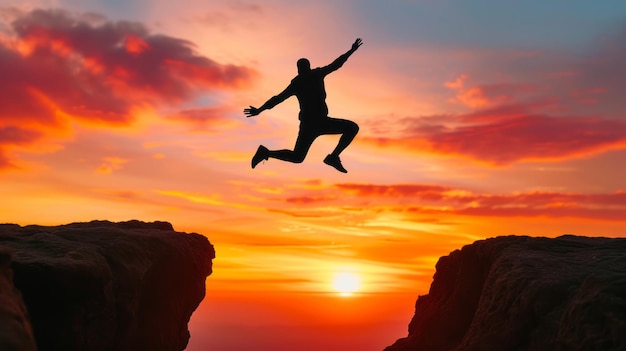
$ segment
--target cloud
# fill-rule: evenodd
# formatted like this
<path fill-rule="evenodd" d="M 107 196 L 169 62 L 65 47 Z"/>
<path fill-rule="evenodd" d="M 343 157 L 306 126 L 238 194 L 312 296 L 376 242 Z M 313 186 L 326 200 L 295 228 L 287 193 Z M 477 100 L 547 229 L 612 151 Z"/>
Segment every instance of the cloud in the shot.
<path fill-rule="evenodd" d="M 623 222 L 626 217 L 626 210 L 622 209 L 599 209 L 571 206 L 553 208 L 515 207 L 482 207 L 455 209 L 441 209 L 418 207 L 412 207 L 397 209 L 406 212 L 423 215 L 458 215 L 478 217 L 521 218 L 528 218 L 539 217 L 556 219 L 561 218 L 571 218 L 597 220 L 619 221 Z"/>
<path fill-rule="evenodd" d="M 248 19 L 246 24 L 249 24 L 249 18 L 258 17 L 264 13 L 263 7 L 258 4 L 248 3 L 237 1 L 231 1 L 222 8 L 221 9 L 217 6 L 212 6 L 213 9 L 202 14 L 195 16 L 193 20 L 208 26 L 217 28 L 224 32 L 232 33 L 233 31 L 237 30 L 238 26 L 233 24 L 239 19 L 244 18 Z"/>
<path fill-rule="evenodd" d="M 610 193 L 583 193 L 548 191 L 532 191 L 492 194 L 456 187 L 437 184 L 410 184 L 337 183 L 328 187 L 323 191 L 312 189 L 305 191 L 298 189 L 296 197 L 289 192 L 267 196 L 268 211 L 298 218 L 324 218 L 335 221 L 338 215 L 344 224 L 350 222 L 357 228 L 365 224 L 370 228 L 392 226 L 403 227 L 403 222 L 418 223 L 423 227 L 458 225 L 460 217 L 535 218 L 567 218 L 618 221 L 626 221 L 626 191 L 620 190 Z M 285 206 L 276 206 L 275 203 L 283 203 Z"/>
<path fill-rule="evenodd" d="M 469 190 L 434 184 L 381 184 L 359 183 L 338 183 L 333 186 L 343 193 L 360 197 L 398 198 L 405 197 L 410 197 L 429 200 L 451 200 L 466 205 L 483 204 L 489 206 L 506 206 L 519 204 L 527 206 L 558 206 L 566 204 L 577 204 L 619 206 L 626 207 L 626 191 L 620 190 L 614 193 L 598 194 L 547 192 L 536 191 L 502 195 L 484 194 L 473 192 Z"/>
<path fill-rule="evenodd" d="M 35 141 L 40 138 L 40 133 L 36 131 L 21 128 L 14 126 L 8 126 L 4 127 L 0 127 L 0 169 L 7 168 L 16 168 L 17 166 L 10 158 L 10 153 L 14 148 L 33 143 Z"/>
<path fill-rule="evenodd" d="M 405 127 L 404 132 L 396 137 L 374 137 L 367 140 L 381 146 L 393 146 L 416 152 L 424 152 L 452 156 L 460 156 L 493 165 L 500 166 L 522 161 L 549 161 L 562 160 L 626 148 L 626 122 L 617 120 L 592 117 L 558 116 L 532 112 L 522 105 L 512 105 L 482 110 L 466 114 L 445 116 L 444 120 L 454 122 L 450 124 L 438 124 L 435 116 L 404 119 Z"/>
<path fill-rule="evenodd" d="M 210 131 L 214 132 L 226 129 L 232 129 L 242 125 L 241 121 L 226 117 L 234 112 L 232 108 L 221 106 L 217 106 L 215 107 L 188 109 L 182 110 L 168 117 L 169 118 L 192 126 L 197 130 Z"/>
<path fill-rule="evenodd" d="M 439 185 L 421 184 L 402 184 L 386 185 L 364 184 L 343 183 L 345 184 L 336 184 L 335 187 L 344 192 L 359 196 L 372 196 L 395 197 L 406 197 L 410 196 L 441 199 L 442 195 L 451 190 L 451 188 Z"/>
<path fill-rule="evenodd" d="M 303 196 L 296 196 L 285 199 L 287 203 L 295 205 L 305 205 L 317 203 L 322 202 L 328 202 L 336 199 L 336 197 L 332 195 L 307 195 Z"/>
<path fill-rule="evenodd" d="M 491 165 L 502 166 L 523 161 L 556 161 L 587 156 L 613 150 L 626 148 L 626 120 L 604 118 L 597 116 L 564 115 L 547 112 L 554 107 L 555 99 L 546 98 L 525 102 L 518 102 L 503 104 L 493 104 L 494 98 L 487 97 L 484 103 L 466 103 L 469 105 L 478 104 L 482 107 L 465 113 L 400 118 L 395 121 L 395 128 L 400 132 L 388 133 L 384 137 L 368 136 L 363 139 L 382 147 L 394 147 L 413 152 L 463 157 Z M 512 100 L 500 95 L 499 101 Z M 491 90 L 501 90 L 502 86 L 496 88 L 492 85 Z"/>
<path fill-rule="evenodd" d="M 422 216 L 445 215 L 459 215 L 485 217 L 537 217 L 560 218 L 564 217 L 626 221 L 626 192 L 622 190 L 611 193 L 588 194 L 584 193 L 550 192 L 533 191 L 508 194 L 492 194 L 478 193 L 468 190 L 438 185 L 424 184 L 369 184 L 347 183 L 345 184 L 336 184 L 335 188 L 344 194 L 359 197 L 375 198 L 377 204 L 368 208 L 373 211 L 388 211 Z M 410 199 L 410 205 L 398 205 L 400 198 L 406 203 L 406 197 Z M 337 196 L 347 201 L 345 196 Z"/>
<path fill-rule="evenodd" d="M 26 13 L 17 13 L 10 24 L 10 34 L 0 37 L 0 95 L 0 121 L 6 130 L 0 137 L 0 169 L 8 167 L 13 149 L 24 144 L 69 134 L 72 121 L 105 126 L 126 125 L 133 122 L 133 112 L 138 108 L 180 104 L 193 98 L 201 91 L 237 88 L 247 84 L 255 74 L 250 68 L 219 63 L 196 52 L 192 42 L 159 34 L 153 34 L 141 23 L 121 21 L 114 22 L 93 14 L 77 16 L 61 10 L 36 10 Z M 7 130 L 20 129 L 20 133 L 30 135 L 28 141 L 17 142 L 9 137 Z"/>
<path fill-rule="evenodd" d="M 124 164 L 128 163 L 128 160 L 123 158 L 117 157 L 104 157 L 100 166 L 96 169 L 96 173 L 103 174 L 110 174 L 118 170 L 122 169 Z"/>
<path fill-rule="evenodd" d="M 444 83 L 444 86 L 451 89 L 459 89 L 463 87 L 466 80 L 467 80 L 468 76 L 467 74 L 462 74 L 453 81 L 449 81 Z"/>

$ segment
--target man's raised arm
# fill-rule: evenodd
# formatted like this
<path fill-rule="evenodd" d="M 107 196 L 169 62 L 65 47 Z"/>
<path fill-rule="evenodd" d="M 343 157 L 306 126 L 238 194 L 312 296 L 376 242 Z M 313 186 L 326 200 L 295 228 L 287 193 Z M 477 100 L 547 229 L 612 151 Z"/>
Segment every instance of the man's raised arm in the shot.
<path fill-rule="evenodd" d="M 247 117 L 251 117 L 255 116 L 259 114 L 263 111 L 274 107 L 285 100 L 293 94 L 293 90 L 291 84 L 287 88 L 278 95 L 274 96 L 264 103 L 261 107 L 257 108 L 252 106 L 246 109 L 244 109 L 244 113 Z"/>
<path fill-rule="evenodd" d="M 330 64 L 322 68 L 325 72 L 323 73 L 328 74 L 340 68 L 347 60 L 363 43 L 361 38 L 357 38 L 353 44 L 350 50 L 340 56 L 336 59 Z"/>

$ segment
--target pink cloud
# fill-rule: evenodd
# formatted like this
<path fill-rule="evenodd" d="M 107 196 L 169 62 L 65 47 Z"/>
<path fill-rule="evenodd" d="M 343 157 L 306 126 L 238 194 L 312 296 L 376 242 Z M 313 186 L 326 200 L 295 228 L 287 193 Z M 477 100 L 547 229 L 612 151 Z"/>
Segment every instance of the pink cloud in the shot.
<path fill-rule="evenodd" d="M 242 122 L 228 117 L 228 115 L 234 112 L 232 108 L 225 106 L 218 106 L 213 107 L 182 110 L 168 117 L 173 120 L 179 121 L 192 126 L 197 130 L 210 131 L 215 131 L 229 128 L 233 128 L 242 124 Z"/>
<path fill-rule="evenodd" d="M 435 209 L 428 207 L 420 207 L 398 208 L 396 210 L 410 213 L 418 215 L 458 215 L 478 217 L 488 217 L 511 218 L 515 217 L 528 218 L 538 217 L 551 218 L 573 218 L 593 220 L 622 221 L 626 218 L 626 210 L 622 209 L 602 209 L 584 208 L 573 206 L 568 207 L 547 208 L 518 207 L 516 208 L 497 207 L 493 208 L 485 207 L 470 207 L 459 209 Z"/>
<path fill-rule="evenodd" d="M 343 192 L 349 193 L 358 196 L 372 196 L 395 197 L 407 197 L 411 196 L 418 197 L 436 199 L 441 199 L 446 192 L 451 190 L 451 188 L 439 185 L 419 184 L 399 184 L 387 185 L 365 184 L 343 183 L 345 184 L 336 184 L 335 187 Z"/>
<path fill-rule="evenodd" d="M 348 184 L 336 184 L 335 188 L 344 194 L 359 197 L 376 198 L 377 206 L 369 206 L 368 209 L 376 211 L 384 210 L 419 215 L 426 215 L 431 216 L 435 214 L 446 215 L 490 216 L 501 217 L 539 217 L 560 218 L 565 217 L 610 220 L 626 220 L 626 192 L 622 190 L 611 193 L 593 193 L 543 192 L 538 191 L 507 194 L 494 194 L 478 193 L 463 189 L 431 184 L 370 184 L 350 183 Z M 401 199 L 404 204 L 408 199 L 412 204 L 407 206 L 397 204 Z M 345 195 L 336 197 L 346 200 Z"/>
<path fill-rule="evenodd" d="M 286 198 L 285 201 L 290 204 L 303 205 L 311 204 L 315 203 L 324 202 L 328 202 L 336 199 L 335 195 L 306 195 L 302 196 L 297 196 Z"/>
<path fill-rule="evenodd" d="M 70 120 L 109 125 L 132 124 L 132 108 L 148 105 L 156 107 L 166 104 L 178 104 L 192 99 L 200 91 L 237 88 L 247 84 L 255 74 L 250 68 L 219 63 L 196 52 L 192 42 L 159 34 L 152 34 L 143 24 L 123 21 L 113 22 L 98 16 L 76 16 L 60 10 L 35 10 L 28 13 L 18 14 L 10 25 L 12 36 L 0 42 L 0 90 L 4 91 L 0 98 L 0 122 L 7 127 L 0 137 L 0 169 L 9 164 L 9 149 L 57 134 L 67 134 Z M 30 139 L 17 143 L 6 131 L 15 131 L 19 126 L 21 133 L 31 135 Z"/>
<path fill-rule="evenodd" d="M 448 81 L 444 83 L 444 86 L 451 89 L 460 89 L 464 86 L 464 82 L 468 79 L 468 75 L 466 74 L 462 74 L 453 81 Z"/>
<path fill-rule="evenodd" d="M 392 137 L 371 137 L 365 139 L 378 145 L 396 147 L 415 152 L 426 152 L 444 155 L 466 157 L 477 161 L 500 166 L 522 161 L 554 161 L 586 156 L 612 150 L 626 148 L 626 121 L 593 117 L 561 116 L 531 111 L 536 107 L 532 104 L 500 105 L 494 108 L 477 110 L 466 114 L 409 118 L 398 120 L 404 126 L 404 130 L 400 135 Z"/>
<path fill-rule="evenodd" d="M 525 115 L 519 117 L 485 125 L 477 125 L 448 129 L 437 134 L 432 134 L 427 136 L 428 143 L 434 151 L 440 151 L 447 153 L 466 155 L 478 160 L 483 160 L 496 164 L 506 164 L 523 160 L 554 160 L 563 159 L 600 152 L 607 150 L 626 147 L 626 123 L 595 118 L 579 118 L 557 117 L 542 115 Z"/>
<path fill-rule="evenodd" d="M 300 190 L 297 197 L 288 193 L 276 195 L 266 198 L 273 203 L 280 202 L 287 204 L 289 208 L 274 208 L 270 211 L 298 217 L 318 217 L 322 213 L 331 214 L 346 211 L 363 214 L 365 219 L 387 212 L 401 214 L 408 220 L 418 220 L 421 224 L 426 219 L 431 220 L 437 218 L 436 223 L 443 224 L 455 223 L 449 216 L 496 217 L 500 218 L 521 217 L 570 218 L 617 221 L 626 221 L 626 191 L 622 190 L 611 193 L 581 193 L 546 191 L 534 191 L 492 194 L 437 184 L 410 184 L 337 183 L 328 187 L 323 191 L 316 189 L 305 191 Z"/>
<path fill-rule="evenodd" d="M 455 92 L 456 96 L 448 101 L 454 103 L 459 103 L 467 107 L 475 109 L 490 108 L 518 101 L 523 97 L 531 95 L 537 92 L 537 87 L 532 84 L 512 83 L 496 83 L 476 85 L 469 85 L 470 78 L 468 74 L 463 74 L 454 81 L 445 82 L 444 86 Z"/>
<path fill-rule="evenodd" d="M 21 146 L 31 144 L 40 138 L 41 134 L 37 131 L 24 129 L 14 126 L 0 127 L 0 169 L 15 168 L 19 168 L 12 159 L 11 154 L 12 150 Z"/>

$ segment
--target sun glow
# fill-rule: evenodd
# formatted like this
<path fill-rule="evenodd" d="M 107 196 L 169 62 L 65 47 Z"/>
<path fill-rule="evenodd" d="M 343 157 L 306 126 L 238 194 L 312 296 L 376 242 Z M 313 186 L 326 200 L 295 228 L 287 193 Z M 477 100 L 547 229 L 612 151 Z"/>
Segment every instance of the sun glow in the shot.
<path fill-rule="evenodd" d="M 359 290 L 360 286 L 360 278 L 358 274 L 351 272 L 344 272 L 346 271 L 336 273 L 332 281 L 332 286 L 334 290 L 338 292 L 342 296 L 351 296 L 355 292 Z"/>

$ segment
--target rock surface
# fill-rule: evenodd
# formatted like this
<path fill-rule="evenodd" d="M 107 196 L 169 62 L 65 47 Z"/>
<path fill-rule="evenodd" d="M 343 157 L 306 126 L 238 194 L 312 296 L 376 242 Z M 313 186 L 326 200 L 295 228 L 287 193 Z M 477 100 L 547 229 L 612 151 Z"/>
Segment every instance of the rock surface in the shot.
<path fill-rule="evenodd" d="M 552 239 L 515 236 L 499 237 L 475 242 L 440 258 L 429 293 L 417 299 L 414 316 L 410 323 L 408 336 L 387 347 L 385 351 L 423 351 L 464 350 L 498 351 L 591 350 L 626 350 L 626 239 L 592 238 L 567 235 Z"/>
<path fill-rule="evenodd" d="M 0 249 L 0 350 L 7 351 L 32 351 L 36 350 L 36 346 L 27 310 L 23 302 L 21 294 L 15 287 L 13 283 L 13 272 L 10 266 L 11 256 L 8 250 L 4 249 Z"/>
<path fill-rule="evenodd" d="M 189 339 L 187 324 L 193 312 L 205 296 L 205 279 L 212 271 L 213 247 L 204 235 L 175 232 L 170 223 L 162 222 L 147 223 L 136 221 L 113 223 L 104 220 L 51 227 L 37 226 L 0 225 L 0 245 L 12 252 L 13 285 L 20 291 L 29 313 L 38 351 L 85 350 L 91 351 L 128 350 L 179 351 L 185 348 Z M 8 275 L 0 267 L 0 286 L 5 285 Z M 19 325 L 15 318 L 10 322 Z M 19 320 L 19 314 L 13 314 Z"/>

